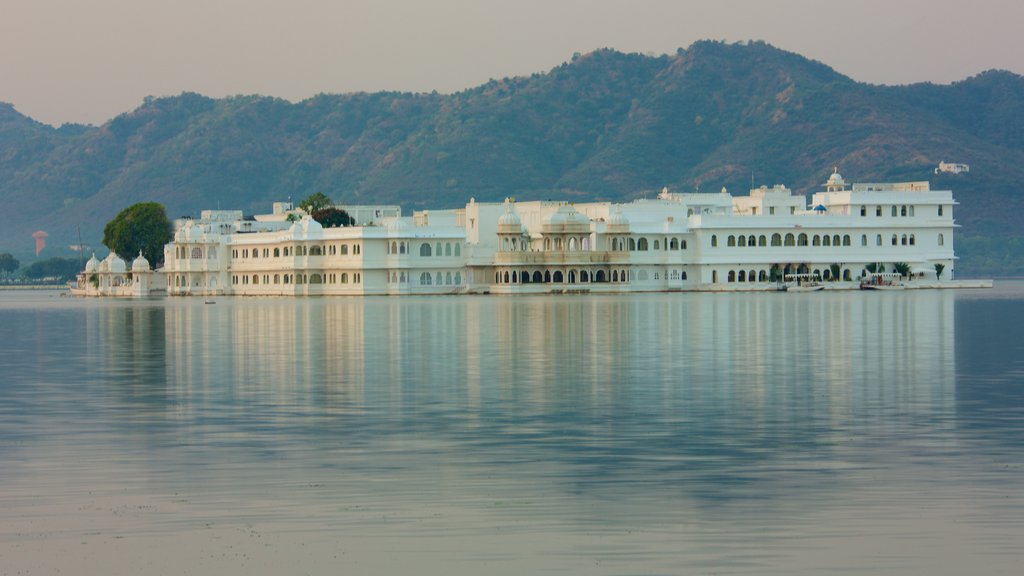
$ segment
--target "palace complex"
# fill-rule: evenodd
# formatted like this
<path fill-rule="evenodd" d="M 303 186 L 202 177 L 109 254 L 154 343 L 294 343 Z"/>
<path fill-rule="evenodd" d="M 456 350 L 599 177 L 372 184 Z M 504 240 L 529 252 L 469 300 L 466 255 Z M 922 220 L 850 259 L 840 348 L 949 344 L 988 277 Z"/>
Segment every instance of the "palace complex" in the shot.
<path fill-rule="evenodd" d="M 417 211 L 409 218 L 396 206 L 340 206 L 354 217 L 357 225 L 327 229 L 288 203 L 275 203 L 273 213 L 246 218 L 240 211 L 205 210 L 198 219 L 178 220 L 173 241 L 165 246 L 163 267 L 153 271 L 141 255 L 129 265 L 113 254 L 99 262 L 93 255 L 79 277 L 77 294 L 140 296 L 165 292 L 169 295 L 361 295 L 738 290 L 768 290 L 789 274 L 815 274 L 836 287 L 853 287 L 870 272 L 893 271 L 897 263 L 908 265 L 910 277 L 937 285 L 952 280 L 955 266 L 953 243 L 955 202 L 950 191 L 931 190 L 928 182 L 851 184 L 835 172 L 811 201 L 781 185 L 753 189 L 747 196 L 732 196 L 724 189 L 719 193 L 669 193 L 627 203 L 574 203 L 543 201 L 482 203 L 471 199 L 463 208 Z"/>

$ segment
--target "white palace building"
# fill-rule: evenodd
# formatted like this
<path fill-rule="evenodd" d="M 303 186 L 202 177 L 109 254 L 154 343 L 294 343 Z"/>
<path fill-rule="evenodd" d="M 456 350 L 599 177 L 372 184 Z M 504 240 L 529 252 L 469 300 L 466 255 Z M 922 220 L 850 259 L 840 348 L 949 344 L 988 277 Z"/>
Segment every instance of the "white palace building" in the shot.
<path fill-rule="evenodd" d="M 141 256 L 129 265 L 113 254 L 98 262 L 94 255 L 79 278 L 76 294 L 140 296 L 165 292 L 169 295 L 384 295 L 490 293 L 498 294 L 773 289 L 786 274 L 819 274 L 829 288 L 856 288 L 869 269 L 892 271 L 895 263 L 907 263 L 914 283 L 923 286 L 954 286 L 953 213 L 956 204 L 950 191 L 931 190 L 928 182 L 848 184 L 835 172 L 811 201 L 781 185 L 752 189 L 747 197 L 726 193 L 662 193 L 656 198 L 623 203 L 598 202 L 577 204 L 548 201 L 482 203 L 471 200 L 464 208 L 419 211 L 406 218 L 398 206 L 340 206 L 356 218 L 357 226 L 326 228 L 286 203 L 275 204 L 273 213 L 247 218 L 239 211 L 204 210 L 199 219 L 178 220 L 174 240 L 165 247 L 164 267 L 153 271 Z M 938 277 L 935 263 L 944 265 Z"/>

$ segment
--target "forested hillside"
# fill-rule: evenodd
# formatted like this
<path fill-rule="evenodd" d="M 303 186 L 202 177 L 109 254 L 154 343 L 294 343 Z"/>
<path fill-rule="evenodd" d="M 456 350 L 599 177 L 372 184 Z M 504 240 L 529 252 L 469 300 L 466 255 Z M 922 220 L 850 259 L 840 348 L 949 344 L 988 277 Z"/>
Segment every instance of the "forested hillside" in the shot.
<path fill-rule="evenodd" d="M 202 208 L 240 208 L 249 213 L 269 210 L 271 202 L 322 191 L 341 203 L 401 203 L 406 209 L 460 206 L 472 196 L 479 200 L 556 198 L 624 200 L 652 194 L 664 186 L 680 191 L 728 189 L 736 195 L 755 185 L 783 183 L 803 193 L 817 190 L 836 164 L 848 181 L 931 180 L 935 188 L 952 188 L 958 200 L 960 273 L 1024 274 L 1023 227 L 1016 220 L 1024 206 L 1018 185 L 1024 175 L 1024 77 L 993 70 L 951 85 L 876 86 L 858 83 L 817 62 L 759 43 L 730 44 L 701 42 L 670 56 L 653 57 L 602 50 L 578 56 L 549 72 L 498 80 L 452 95 L 396 93 L 322 95 L 297 103 L 257 95 L 215 99 L 194 94 L 152 99 L 98 127 L 71 125 L 56 128 L 33 121 L 0 103 L 0 197 L 10 214 L 0 229 L 0 250 L 29 255 L 34 230 L 48 231 L 51 255 L 65 255 L 61 248 L 76 242 L 79 226 L 86 244 L 98 245 L 103 224 L 125 206 L 145 199 L 163 202 L 172 216 L 197 213 Z M 934 175 L 939 160 L 970 163 L 971 173 L 957 176 Z"/>

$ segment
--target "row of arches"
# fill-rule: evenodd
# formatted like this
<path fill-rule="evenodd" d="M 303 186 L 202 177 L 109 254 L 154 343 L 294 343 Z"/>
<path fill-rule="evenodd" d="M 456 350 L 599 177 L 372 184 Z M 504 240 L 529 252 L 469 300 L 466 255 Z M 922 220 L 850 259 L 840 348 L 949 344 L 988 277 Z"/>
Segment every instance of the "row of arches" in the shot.
<path fill-rule="evenodd" d="M 292 257 L 305 256 L 338 256 L 358 255 L 362 252 L 360 243 L 344 244 L 304 245 L 300 244 L 293 246 L 257 248 L 237 248 L 232 250 L 232 257 L 244 259 Z"/>
<path fill-rule="evenodd" d="M 442 243 L 438 242 L 433 246 L 427 242 L 423 242 L 419 248 L 419 256 L 424 257 L 461 256 L 461 243 L 457 242 L 453 243 L 449 242 Z M 401 251 L 401 246 L 392 242 L 393 247 L 397 250 Z M 401 254 L 403 252 L 389 252 L 392 253 L 397 253 Z"/>
<path fill-rule="evenodd" d="M 915 214 L 915 207 L 912 205 L 890 205 L 890 217 L 913 217 Z M 875 217 L 881 217 L 883 213 L 883 207 L 880 205 L 875 205 Z M 865 204 L 860 207 L 860 216 L 867 216 L 868 208 Z M 938 217 L 943 215 L 942 205 L 938 205 Z"/>
<path fill-rule="evenodd" d="M 495 284 L 560 284 L 615 283 L 628 282 L 632 280 L 646 281 L 651 277 L 646 270 L 634 270 L 614 269 L 610 271 L 602 270 L 574 269 L 564 270 L 515 270 L 495 271 Z M 681 280 L 687 280 L 687 273 L 682 270 L 671 270 L 664 273 L 666 279 Z M 656 280 L 660 279 L 661 272 L 655 271 L 652 276 Z"/>
<path fill-rule="evenodd" d="M 216 259 L 217 255 L 217 246 L 212 246 L 205 247 L 199 246 L 193 246 L 190 248 L 187 246 L 177 246 L 176 249 L 175 255 L 177 259 Z"/>
<path fill-rule="evenodd" d="M 342 272 L 319 273 L 315 272 L 307 274 L 302 273 L 272 274 L 232 275 L 232 285 L 288 285 L 293 284 L 297 285 L 306 284 L 361 284 L 361 273 L 357 272 L 353 273 Z"/>
<path fill-rule="evenodd" d="M 687 240 L 674 237 L 670 238 L 649 240 L 645 237 L 636 238 L 630 237 L 612 237 L 609 241 L 609 250 L 614 252 L 660 250 L 664 251 L 671 250 L 683 250 L 687 249 Z"/>
<path fill-rule="evenodd" d="M 419 282 L 419 286 L 462 286 L 463 280 L 461 271 L 450 271 L 444 272 L 438 271 L 433 273 L 426 271 L 420 273 Z M 392 283 L 406 282 L 405 276 L 405 272 L 397 273 L 392 271 Z"/>
<path fill-rule="evenodd" d="M 852 246 L 852 240 L 849 234 L 842 235 L 836 234 L 831 236 L 825 235 L 801 233 L 797 234 L 787 232 L 784 236 L 780 233 L 774 233 L 769 237 L 765 235 L 748 235 L 729 235 L 726 240 L 727 247 L 765 247 L 769 245 L 773 247 L 784 246 Z M 718 235 L 711 235 L 711 247 L 718 247 Z"/>

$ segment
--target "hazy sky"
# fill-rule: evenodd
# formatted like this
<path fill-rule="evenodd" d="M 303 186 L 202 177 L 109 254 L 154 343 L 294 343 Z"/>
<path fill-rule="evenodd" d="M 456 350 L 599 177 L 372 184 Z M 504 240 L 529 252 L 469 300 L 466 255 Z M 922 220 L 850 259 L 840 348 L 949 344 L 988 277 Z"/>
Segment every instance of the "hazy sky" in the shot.
<path fill-rule="evenodd" d="M 0 0 L 0 101 L 11 102 L 21 112 L 51 125 L 66 122 L 99 123 L 138 106 L 146 95 L 163 96 L 190 90 L 215 97 L 257 93 L 297 101 L 318 93 L 390 90 L 452 92 L 501 77 L 545 71 L 571 58 L 572 54 L 606 46 L 628 52 L 670 53 L 699 39 L 760 40 L 823 62 L 854 79 L 873 83 L 952 82 L 994 67 L 1024 73 L 1024 0 L 717 0 L 713 1 L 663 0 L 519 0 L 515 1 L 407 0 Z"/>

